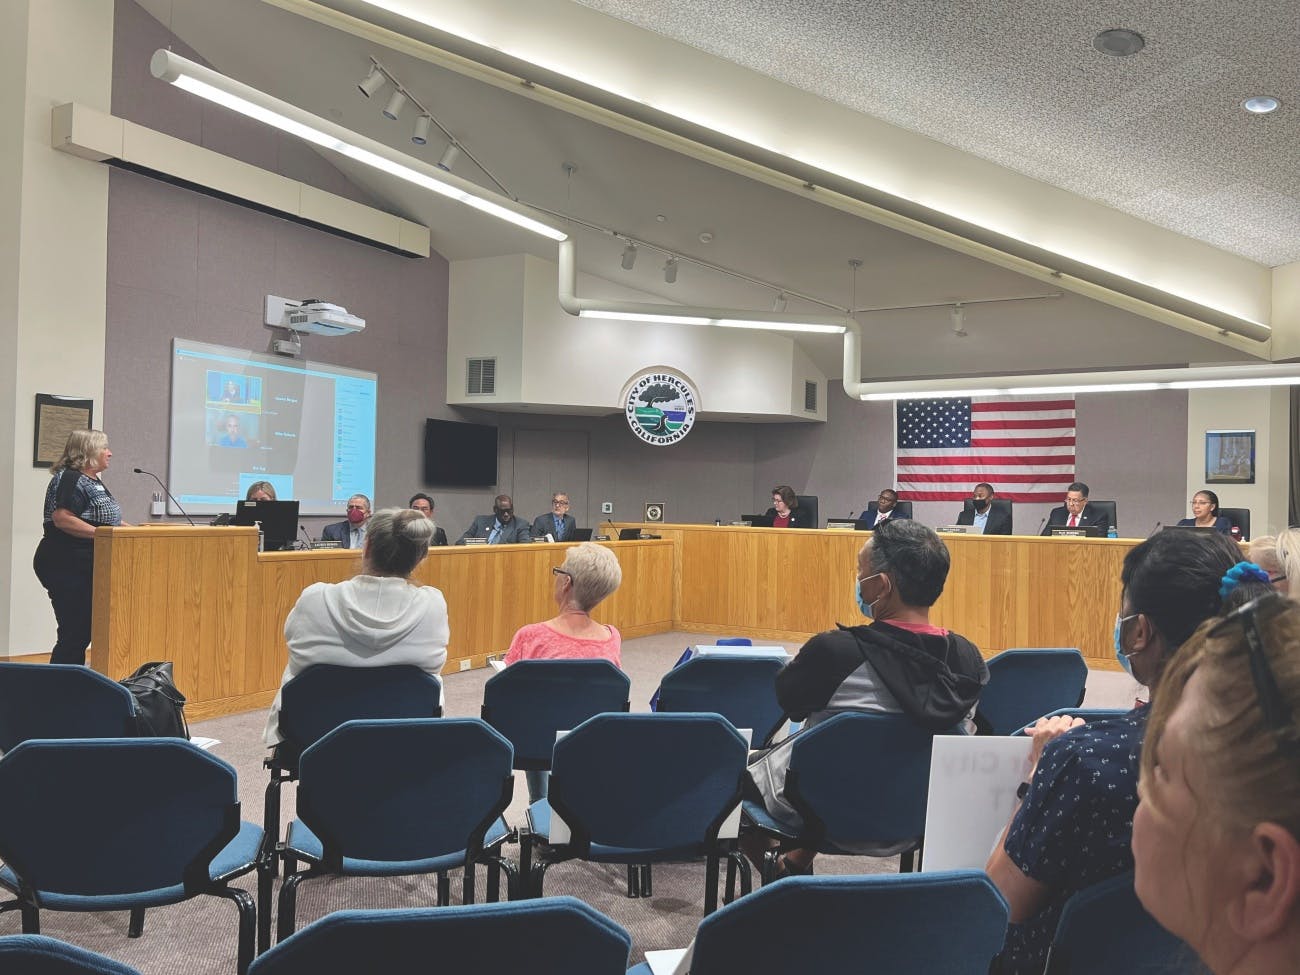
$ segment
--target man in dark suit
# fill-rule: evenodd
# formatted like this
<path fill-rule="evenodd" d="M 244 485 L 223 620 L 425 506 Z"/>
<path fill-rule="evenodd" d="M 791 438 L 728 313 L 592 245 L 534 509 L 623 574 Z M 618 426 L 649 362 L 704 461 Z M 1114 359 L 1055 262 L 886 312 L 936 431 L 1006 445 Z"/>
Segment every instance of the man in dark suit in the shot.
<path fill-rule="evenodd" d="M 417 510 L 424 514 L 429 520 L 434 521 L 434 502 L 431 497 L 423 493 L 414 494 L 407 505 L 412 509 Z M 445 530 L 435 524 L 435 531 L 430 543 L 430 547 L 447 546 L 448 542 Z"/>
<path fill-rule="evenodd" d="M 542 538 L 549 533 L 556 543 L 572 539 L 576 528 L 575 519 L 569 514 L 570 504 L 568 495 L 562 492 L 553 493 L 550 512 L 539 515 L 532 524 L 532 537 Z"/>
<path fill-rule="evenodd" d="M 984 535 L 1012 535 L 1012 524 L 1010 514 L 1005 510 L 993 504 L 995 493 L 991 485 L 981 482 L 973 488 L 971 506 L 959 513 L 956 524 L 980 527 Z"/>
<path fill-rule="evenodd" d="M 359 549 L 364 546 L 367 521 L 371 513 L 371 503 L 368 497 L 362 494 L 355 494 L 349 498 L 347 506 L 347 520 L 326 525 L 321 534 L 322 541 L 338 541 L 342 547 Z"/>
<path fill-rule="evenodd" d="M 868 529 L 873 529 L 876 525 L 888 520 L 910 519 L 910 515 L 897 510 L 898 498 L 897 493 L 892 489 L 885 489 L 878 495 L 876 510 L 867 509 L 862 518 Z"/>
<path fill-rule="evenodd" d="M 494 498 L 493 515 L 477 516 L 458 541 L 458 545 L 464 544 L 468 538 L 485 538 L 488 544 L 502 544 L 522 542 L 529 542 L 531 538 L 530 525 L 515 518 L 512 497 L 503 494 Z"/>
<path fill-rule="evenodd" d="M 1052 527 L 1099 527 L 1104 531 L 1108 528 L 1107 515 L 1104 511 L 1090 507 L 1087 502 L 1089 494 L 1089 486 L 1081 482 L 1074 482 L 1068 488 L 1064 505 L 1052 509 L 1041 535 L 1050 535 Z"/>

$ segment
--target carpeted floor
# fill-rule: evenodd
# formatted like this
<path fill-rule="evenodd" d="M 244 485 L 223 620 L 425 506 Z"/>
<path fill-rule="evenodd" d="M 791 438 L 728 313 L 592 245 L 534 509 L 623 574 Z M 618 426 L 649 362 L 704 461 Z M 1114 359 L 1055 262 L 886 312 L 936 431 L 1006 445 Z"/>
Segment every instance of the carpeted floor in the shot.
<path fill-rule="evenodd" d="M 234 971 L 236 919 L 233 904 L 213 898 L 201 899 L 148 912 L 143 938 L 128 940 L 126 913 L 80 914 L 42 912 L 43 933 L 102 953 L 138 968 L 144 975 L 227 975 Z M 566 863 L 553 867 L 547 874 L 546 893 L 576 895 L 623 926 L 633 935 L 632 963 L 641 961 L 646 950 L 686 946 L 703 912 L 703 865 L 656 866 L 652 899 L 627 899 L 625 868 Z M 331 911 L 346 908 L 383 908 L 429 906 L 437 901 L 433 877 L 389 880 L 351 879 L 309 882 L 299 889 L 298 917 L 299 927 Z M 244 818 L 260 823 L 267 775 L 262 766 L 264 712 L 255 712 L 194 724 L 192 734 L 221 740 L 212 752 L 231 763 L 238 771 Z M 624 668 L 632 679 L 632 710 L 648 710 L 648 701 L 663 674 L 690 643 L 713 643 L 712 635 L 672 633 L 627 641 L 623 653 Z M 492 671 L 483 669 L 445 675 L 447 716 L 478 716 L 483 686 Z M 1094 707 L 1130 707 L 1139 688 L 1126 674 L 1090 672 L 1086 705 Z M 898 859 L 822 857 L 817 862 L 818 873 L 896 872 Z M 522 823 L 527 794 L 522 774 L 517 775 L 515 798 L 506 819 L 515 824 Z M 17 913 L 0 914 L 0 935 L 21 932 Z M 283 823 L 294 816 L 291 787 L 282 806 Z M 452 897 L 459 901 L 459 877 L 452 875 Z M 87 825 L 93 825 L 94 810 L 87 810 Z M 251 892 L 255 886 L 250 877 L 245 884 Z M 483 875 L 479 870 L 480 898 Z"/>

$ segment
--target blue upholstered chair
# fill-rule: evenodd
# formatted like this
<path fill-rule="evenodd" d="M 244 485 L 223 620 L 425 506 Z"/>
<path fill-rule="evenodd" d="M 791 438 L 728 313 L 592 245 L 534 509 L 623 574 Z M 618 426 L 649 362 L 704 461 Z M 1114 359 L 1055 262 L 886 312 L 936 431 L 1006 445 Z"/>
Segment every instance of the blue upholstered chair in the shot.
<path fill-rule="evenodd" d="M 661 713 L 686 712 L 715 712 L 728 719 L 734 727 L 751 730 L 751 743 L 757 748 L 783 723 L 784 713 L 775 694 L 775 677 L 785 664 L 774 657 L 747 656 L 741 647 L 734 653 L 697 656 L 668 672 L 660 682 L 657 711 Z"/>
<path fill-rule="evenodd" d="M 294 931 L 297 887 L 305 879 L 326 875 L 386 877 L 437 873 L 439 904 L 449 902 L 448 870 L 464 867 L 464 903 L 474 902 L 474 863 L 489 863 L 489 897 L 494 896 L 498 869 L 514 870 L 507 861 L 490 852 L 510 834 L 501 817 L 514 792 L 510 743 L 479 719 L 423 719 L 348 721 L 304 751 L 299 762 L 298 819 L 290 824 L 285 847 L 288 855 L 309 865 L 307 870 L 286 876 L 279 898 L 278 941 Z"/>
<path fill-rule="evenodd" d="M 85 666 L 65 664 L 0 663 L 0 753 L 7 752 L 21 742 L 30 739 L 132 737 L 136 735 L 135 709 L 132 695 L 121 685 Z"/>
<path fill-rule="evenodd" d="M 942 973 L 946 975 L 984 975 L 1004 942 L 1009 914 L 1005 901 L 983 871 L 961 871 L 888 875 L 802 877 L 782 879 L 717 911 L 699 924 L 690 965 L 691 975 L 791 975 L 795 973 Z M 628 975 L 650 975 L 649 965 L 638 965 Z"/>
<path fill-rule="evenodd" d="M 37 935 L 0 936 L 0 971 L 24 975 L 141 975 L 137 970 L 105 956 L 50 938 Z"/>
<path fill-rule="evenodd" d="M 1130 711 L 1122 708 L 1062 708 L 1042 716 L 1049 718 L 1053 717 L 1070 716 L 1082 719 L 1085 723 L 1093 721 L 1107 720 L 1124 716 Z M 1030 725 L 1027 725 L 1012 734 L 1027 734 Z"/>
<path fill-rule="evenodd" d="M 255 823 L 241 822 L 235 769 L 189 742 L 172 738 L 33 740 L 18 745 L 0 761 L 0 795 L 12 798 L 0 804 L 0 886 L 18 895 L 0 909 L 20 909 L 25 933 L 39 934 L 41 909 L 85 912 L 123 910 L 132 912 L 132 936 L 138 936 L 144 909 L 173 904 L 205 893 L 235 901 L 239 911 L 238 971 L 244 973 L 253 957 L 256 911 L 252 896 L 229 883 L 259 867 L 259 898 L 265 907 L 270 891 L 270 873 L 259 857 L 264 832 Z"/>
<path fill-rule="evenodd" d="M 600 913 L 572 897 L 554 897 L 541 900 L 425 909 L 374 911 L 345 910 L 329 914 L 286 939 L 256 960 L 249 975 L 320 975 L 332 972 L 358 973 L 383 971 L 383 975 L 426 975 L 431 972 L 464 973 L 526 972 L 530 975 L 624 975 L 631 943 L 627 932 Z"/>
<path fill-rule="evenodd" d="M 719 840 L 719 832 L 738 805 L 748 749 L 745 742 L 727 720 L 716 714 L 601 714 L 586 721 L 555 744 L 550 795 L 529 806 L 530 827 L 539 840 L 531 887 L 534 896 L 542 896 L 545 871 L 553 864 L 571 859 L 639 865 L 663 862 L 706 860 L 705 914 L 716 909 L 719 859 L 724 856 L 741 868 L 747 882 L 748 867 L 732 843 Z M 552 813 L 561 817 L 572 835 L 566 843 L 551 841 Z M 629 890 L 630 896 L 646 896 L 648 890 Z"/>
<path fill-rule="evenodd" d="M 1199 969 L 1195 952 L 1183 942 L 1162 928 L 1143 907 L 1135 894 L 1133 872 L 1103 881 L 1076 893 L 1064 905 L 1048 956 L 1047 975 L 1109 975 L 1114 972 L 1159 973 Z"/>
<path fill-rule="evenodd" d="M 781 849 L 803 848 L 831 854 L 888 856 L 901 855 L 900 872 L 910 872 L 924 836 L 933 736 L 904 715 L 842 712 L 802 732 L 793 740 L 783 794 L 803 820 L 797 830 L 775 820 L 762 804 L 747 800 L 743 808 L 747 824 L 780 841 Z M 775 879 L 778 849 L 774 847 L 764 860 L 764 882 Z"/>
<path fill-rule="evenodd" d="M 1062 709 L 1077 707 L 1083 702 L 1088 668 L 1078 649 L 1045 648 L 1041 649 L 1009 649 L 988 660 L 989 680 L 979 696 L 976 723 L 996 735 L 1014 734 L 1043 715 Z"/>

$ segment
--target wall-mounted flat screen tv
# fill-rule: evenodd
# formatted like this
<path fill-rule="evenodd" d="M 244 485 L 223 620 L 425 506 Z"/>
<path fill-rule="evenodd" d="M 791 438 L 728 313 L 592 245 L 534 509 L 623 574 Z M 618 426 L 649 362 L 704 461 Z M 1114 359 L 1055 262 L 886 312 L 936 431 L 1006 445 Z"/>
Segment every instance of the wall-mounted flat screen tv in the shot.
<path fill-rule="evenodd" d="M 498 432 L 495 426 L 434 419 L 426 419 L 424 450 L 424 480 L 427 485 L 443 487 L 450 486 L 476 487 L 495 486 L 497 482 L 497 452 Z"/>

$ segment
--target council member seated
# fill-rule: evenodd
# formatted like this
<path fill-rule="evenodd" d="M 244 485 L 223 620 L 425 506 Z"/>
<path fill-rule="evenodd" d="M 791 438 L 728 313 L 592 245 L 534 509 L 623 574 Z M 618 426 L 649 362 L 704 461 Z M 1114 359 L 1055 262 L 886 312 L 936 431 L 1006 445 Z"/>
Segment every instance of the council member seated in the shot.
<path fill-rule="evenodd" d="M 530 526 L 514 516 L 513 501 L 509 495 L 502 494 L 494 498 L 493 515 L 477 516 L 458 540 L 457 545 L 465 544 L 468 539 L 481 538 L 486 539 L 487 544 L 501 544 L 529 542 L 531 538 Z"/>
<path fill-rule="evenodd" d="M 1087 483 L 1075 482 L 1068 486 L 1064 505 L 1052 509 L 1041 535 L 1046 536 L 1051 534 L 1053 528 L 1066 527 L 1097 527 L 1105 531 L 1109 526 L 1106 512 L 1088 506 L 1089 489 Z"/>
<path fill-rule="evenodd" d="M 772 527 L 783 528 L 816 528 L 812 522 L 810 512 L 799 508 L 797 496 L 791 486 L 780 485 L 772 489 L 772 507 L 766 511 L 765 516 L 772 519 Z"/>
<path fill-rule="evenodd" d="M 867 529 L 872 529 L 877 525 L 891 519 L 909 519 L 909 515 L 897 510 L 898 494 L 892 489 L 886 489 L 881 491 L 877 499 L 877 507 L 874 511 L 869 508 L 863 514 L 862 520 Z"/>
<path fill-rule="evenodd" d="M 1169 665 L 1159 699 L 1153 706 L 1141 763 L 1140 800 L 1133 822 L 1134 887 L 1142 904 L 1160 924 L 1190 945 L 1213 975 L 1296 972 L 1300 955 L 1300 738 L 1300 606 L 1270 594 L 1194 635 Z"/>
<path fill-rule="evenodd" d="M 435 525 L 433 536 L 430 543 L 432 547 L 447 546 L 448 542 L 445 530 L 437 525 L 434 514 L 435 503 L 431 497 L 423 493 L 414 494 L 408 503 L 409 508 L 419 511 Z"/>
<path fill-rule="evenodd" d="M 965 508 L 959 513 L 956 524 L 961 525 L 969 525 L 980 529 L 980 533 L 987 535 L 1012 535 L 1012 522 L 1008 512 L 994 506 L 995 491 L 990 484 L 981 482 L 972 489 L 972 511 Z"/>
<path fill-rule="evenodd" d="M 1248 555 L 1250 561 L 1257 564 L 1268 574 L 1270 583 L 1277 592 L 1290 597 L 1290 578 L 1300 579 L 1300 528 L 1289 528 L 1275 536 L 1259 536 L 1249 542 Z M 1300 583 L 1297 584 L 1297 596 L 1291 598 L 1300 599 Z"/>
<path fill-rule="evenodd" d="M 568 495 L 563 492 L 556 492 L 552 498 L 550 512 L 538 516 L 534 521 L 531 529 L 533 537 L 542 538 L 549 533 L 556 543 L 573 539 L 576 523 L 570 512 L 570 503 Z"/>
<path fill-rule="evenodd" d="M 286 619 L 284 631 L 289 654 L 281 685 L 312 665 L 327 664 L 357 667 L 412 665 L 436 676 L 445 664 L 449 634 L 448 613 L 444 595 L 436 588 L 412 584 L 407 578 L 427 555 L 433 530 L 431 521 L 411 509 L 383 509 L 370 518 L 359 575 L 340 583 L 315 583 L 304 590 Z M 281 700 L 278 692 L 268 717 L 263 741 L 272 746 L 283 740 L 277 724 Z"/>
<path fill-rule="evenodd" d="M 977 647 L 966 638 L 929 622 L 930 609 L 942 593 L 950 567 L 950 555 L 942 540 L 929 528 L 912 520 L 888 520 L 879 526 L 857 555 L 854 591 L 859 609 L 869 624 L 839 628 L 813 636 L 775 678 L 776 696 L 785 713 L 811 727 L 845 710 L 905 714 L 926 731 L 941 734 L 969 720 L 989 672 Z M 744 782 L 748 797 L 759 800 L 774 819 L 797 830 L 801 819 L 784 794 L 785 764 L 777 761 Z M 815 850 L 788 850 L 778 863 L 781 874 L 809 873 Z M 743 848 L 757 865 L 765 851 L 767 839 L 756 835 Z M 899 852 L 896 846 L 890 851 L 860 851 L 877 856 Z M 845 774 L 851 774 L 852 757 L 846 757 Z"/>
<path fill-rule="evenodd" d="M 362 494 L 355 494 L 349 498 L 347 506 L 347 520 L 330 524 L 322 530 L 321 540 L 338 542 L 341 547 L 354 549 L 363 548 L 368 528 L 368 520 L 371 514 L 371 504 L 369 498 Z"/>
<path fill-rule="evenodd" d="M 1228 518 L 1219 514 L 1219 499 L 1215 492 L 1208 490 L 1201 490 L 1194 495 L 1191 502 L 1193 517 L 1179 520 L 1176 526 L 1186 527 L 1211 528 L 1223 534 L 1231 534 L 1232 524 Z"/>
<path fill-rule="evenodd" d="M 1086 723 L 1071 717 L 1043 718 L 1035 724 L 1027 769 L 1012 818 L 985 869 L 1008 903 L 1010 924 L 997 971 L 1004 975 L 1040 975 L 1064 903 L 1077 891 L 1134 868 L 1129 843 L 1137 800 L 1136 784 L 1139 759 L 1149 708 L 1143 704 L 1120 718 Z M 1221 590 L 1240 558 L 1238 547 L 1222 535 L 1163 531 L 1128 552 L 1121 573 L 1121 597 L 1114 628 L 1115 653 L 1120 664 L 1158 700 L 1164 667 L 1201 623 L 1221 612 Z"/>
<path fill-rule="evenodd" d="M 249 485 L 245 500 L 252 501 L 272 501 L 277 500 L 275 489 L 273 485 L 267 481 L 258 481 Z"/>

